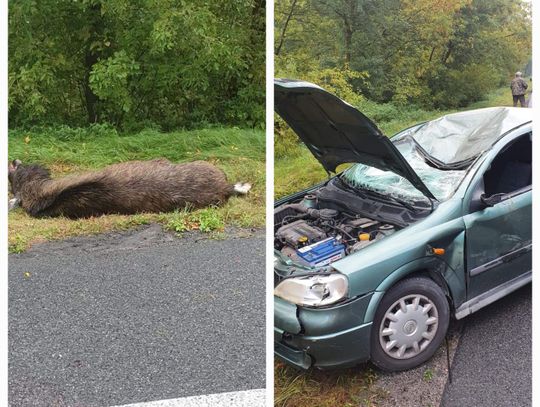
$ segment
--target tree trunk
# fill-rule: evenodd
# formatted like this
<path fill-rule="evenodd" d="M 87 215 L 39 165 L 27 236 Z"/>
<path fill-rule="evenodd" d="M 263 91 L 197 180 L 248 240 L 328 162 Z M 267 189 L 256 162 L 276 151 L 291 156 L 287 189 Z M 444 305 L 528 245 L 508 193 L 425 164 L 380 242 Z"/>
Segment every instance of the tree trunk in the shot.
<path fill-rule="evenodd" d="M 285 38 L 286 31 L 288 27 L 288 25 L 293 15 L 297 2 L 297 0 L 293 0 L 290 10 L 288 14 L 282 30 L 281 33 L 279 43 L 276 49 L 275 54 L 275 55 L 279 55 L 281 49 Z"/>
<path fill-rule="evenodd" d="M 345 52 L 345 62 L 349 67 L 351 62 L 352 46 L 352 42 L 353 30 L 347 20 L 344 25 L 344 30 Z"/>
<path fill-rule="evenodd" d="M 84 83 L 83 83 L 85 103 L 87 112 L 88 122 L 90 123 L 94 123 L 98 121 L 97 106 L 98 98 L 91 89 L 89 80 L 92 67 L 97 61 L 97 56 L 93 53 L 87 49 L 85 56 L 85 66 Z"/>
<path fill-rule="evenodd" d="M 431 62 L 434 55 L 434 53 L 436 48 L 435 46 L 433 47 L 432 48 L 429 58 L 429 62 Z"/>
<path fill-rule="evenodd" d="M 352 41 L 354 33 L 357 27 L 358 12 L 357 5 L 357 0 L 348 0 L 344 2 L 345 8 L 344 13 L 336 13 L 342 18 L 343 24 L 344 39 L 345 53 L 345 62 L 349 67 L 351 62 L 352 56 Z"/>
<path fill-rule="evenodd" d="M 448 59 L 450 56 L 453 49 L 454 45 L 452 41 L 449 41 L 448 44 L 447 49 L 442 59 L 442 63 L 445 64 L 446 64 Z"/>
<path fill-rule="evenodd" d="M 89 80 L 93 65 L 97 63 L 99 59 L 98 52 L 92 48 L 92 44 L 102 39 L 103 33 L 103 22 L 101 18 L 101 3 L 94 3 L 89 7 L 88 14 L 89 28 L 91 33 L 86 43 L 86 46 L 84 58 L 84 81 L 83 86 L 84 96 L 88 120 L 89 123 L 94 123 L 98 121 L 98 98 L 91 89 Z"/>

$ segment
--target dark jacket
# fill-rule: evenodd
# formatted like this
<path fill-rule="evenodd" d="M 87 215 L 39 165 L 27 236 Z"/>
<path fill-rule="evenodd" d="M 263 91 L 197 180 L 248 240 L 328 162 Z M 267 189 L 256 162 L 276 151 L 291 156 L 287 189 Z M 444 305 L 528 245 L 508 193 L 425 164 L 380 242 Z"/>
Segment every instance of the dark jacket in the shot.
<path fill-rule="evenodd" d="M 521 77 L 517 77 L 512 80 L 510 87 L 512 91 L 512 95 L 516 96 L 525 94 L 528 87 L 527 83 Z"/>

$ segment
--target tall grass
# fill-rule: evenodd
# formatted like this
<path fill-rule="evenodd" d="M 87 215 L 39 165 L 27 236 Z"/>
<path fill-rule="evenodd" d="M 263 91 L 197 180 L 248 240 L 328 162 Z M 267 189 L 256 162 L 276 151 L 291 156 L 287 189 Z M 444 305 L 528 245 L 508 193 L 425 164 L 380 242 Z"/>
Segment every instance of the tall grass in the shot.
<path fill-rule="evenodd" d="M 146 130 L 136 134 L 121 136 L 114 129 L 103 126 L 94 126 L 89 128 L 69 128 L 65 127 L 30 130 L 31 131 L 14 130 L 9 132 L 9 155 L 11 159 L 17 158 L 27 162 L 37 162 L 47 165 L 57 165 L 62 164 L 84 168 L 98 168 L 113 163 L 134 160 L 146 160 L 158 157 L 163 157 L 175 162 L 191 161 L 195 159 L 221 161 L 240 159 L 260 161 L 264 159 L 264 135 L 263 131 L 231 128 L 220 128 L 162 133 L 155 130 Z"/>
<path fill-rule="evenodd" d="M 344 407 L 375 406 L 386 397 L 385 393 L 373 385 L 377 379 L 377 374 L 371 369 L 354 368 L 345 370 L 327 371 L 311 370 L 307 372 L 303 372 L 286 365 L 278 360 L 274 366 L 275 379 L 274 388 L 274 406 L 279 407 Z"/>

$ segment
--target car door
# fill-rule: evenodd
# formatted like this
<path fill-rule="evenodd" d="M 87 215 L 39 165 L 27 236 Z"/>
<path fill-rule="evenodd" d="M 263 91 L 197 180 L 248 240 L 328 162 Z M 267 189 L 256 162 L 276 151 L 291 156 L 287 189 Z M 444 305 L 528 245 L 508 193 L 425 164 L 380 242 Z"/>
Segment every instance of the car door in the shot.
<path fill-rule="evenodd" d="M 469 212 L 464 217 L 466 232 L 465 254 L 468 285 L 467 296 L 469 300 L 512 280 L 531 270 L 532 226 L 532 192 L 531 188 L 532 168 L 531 163 L 532 153 L 531 132 L 519 136 L 500 149 L 493 159 L 483 165 L 472 184 L 473 188 L 469 196 Z"/>

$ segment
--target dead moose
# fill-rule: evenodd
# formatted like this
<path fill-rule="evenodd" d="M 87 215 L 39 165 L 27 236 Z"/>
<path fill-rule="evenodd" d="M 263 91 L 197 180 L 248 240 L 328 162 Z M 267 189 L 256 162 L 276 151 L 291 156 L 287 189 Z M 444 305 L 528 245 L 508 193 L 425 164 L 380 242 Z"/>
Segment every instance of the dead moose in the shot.
<path fill-rule="evenodd" d="M 111 165 L 101 170 L 89 172 L 81 175 L 72 175 L 57 179 L 52 179 L 48 170 L 40 165 L 23 165 L 19 159 L 9 164 L 8 175 L 14 197 L 10 202 L 10 210 L 19 205 L 30 215 L 36 217 L 46 217 L 65 216 L 69 218 L 82 218 L 107 214 L 132 214 L 146 212 L 167 212 L 188 207 L 197 208 L 222 204 L 232 195 L 246 195 L 252 185 L 246 183 L 230 184 L 222 170 L 204 160 L 181 164 L 175 164 L 163 159 L 148 161 L 135 161 Z"/>

